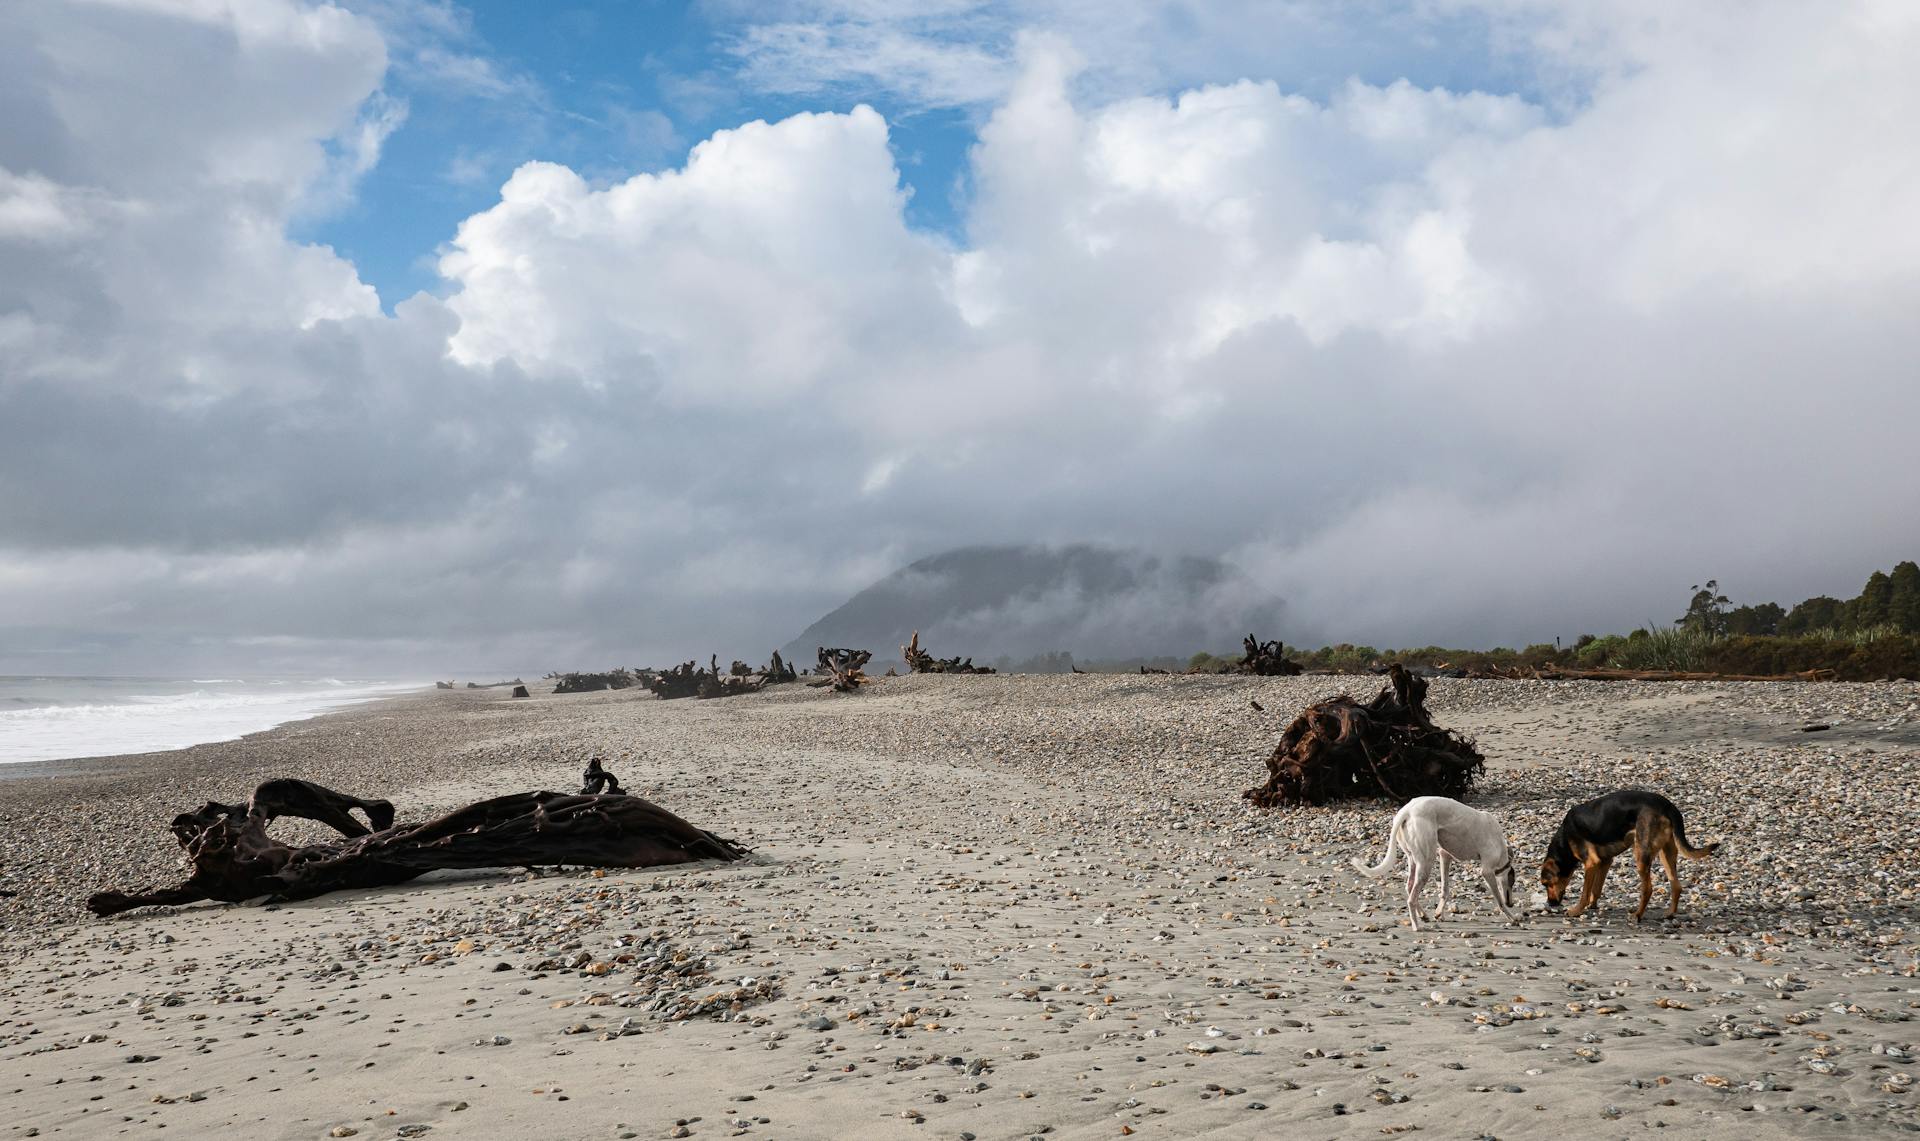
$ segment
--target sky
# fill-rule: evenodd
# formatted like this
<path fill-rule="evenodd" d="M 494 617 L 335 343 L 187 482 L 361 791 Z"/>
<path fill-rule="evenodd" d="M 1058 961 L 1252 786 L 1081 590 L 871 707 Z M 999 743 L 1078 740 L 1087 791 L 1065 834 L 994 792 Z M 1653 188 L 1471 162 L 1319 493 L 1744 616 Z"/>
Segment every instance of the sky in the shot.
<path fill-rule="evenodd" d="M 1902 0 L 1280 2 L 860 0 L 525 5 L 434 0 L 25 0 L 0 7 L 0 673 L 537 671 L 760 656 L 860 588 L 907 562 L 965 543 L 1084 542 L 1222 558 L 1287 603 L 1287 641 L 1511 646 L 1671 619 L 1707 576 L 1740 602 L 1842 594 L 1920 548 L 1920 69 L 1920 8 Z"/>

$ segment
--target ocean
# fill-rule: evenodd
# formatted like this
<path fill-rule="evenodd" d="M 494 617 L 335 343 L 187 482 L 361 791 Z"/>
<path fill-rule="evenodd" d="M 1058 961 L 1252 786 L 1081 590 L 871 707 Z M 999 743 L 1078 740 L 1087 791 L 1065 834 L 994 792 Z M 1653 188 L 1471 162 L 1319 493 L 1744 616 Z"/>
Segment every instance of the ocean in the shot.
<path fill-rule="evenodd" d="M 363 702 L 426 688 L 428 682 L 351 679 L 60 677 L 0 676 L 0 764 L 149 752 L 232 739 Z"/>

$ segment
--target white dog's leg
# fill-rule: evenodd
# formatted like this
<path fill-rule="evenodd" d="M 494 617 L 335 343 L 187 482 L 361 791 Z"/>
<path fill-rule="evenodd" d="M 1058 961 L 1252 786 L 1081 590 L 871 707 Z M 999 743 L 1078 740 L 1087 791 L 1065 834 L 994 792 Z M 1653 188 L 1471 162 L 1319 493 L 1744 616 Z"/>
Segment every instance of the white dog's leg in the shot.
<path fill-rule="evenodd" d="M 1420 913 L 1420 898 L 1424 891 L 1431 871 L 1430 865 L 1417 858 L 1410 862 L 1408 905 L 1413 927 L 1416 931 L 1421 930 Z"/>
<path fill-rule="evenodd" d="M 1518 923 L 1520 919 L 1511 909 L 1506 900 L 1502 898 L 1501 885 L 1497 876 L 1486 871 L 1483 866 L 1482 877 L 1487 885 L 1496 905 L 1509 922 Z"/>
<path fill-rule="evenodd" d="M 1421 865 L 1417 857 L 1408 856 L 1405 879 L 1407 909 L 1413 929 L 1417 932 L 1421 927 L 1417 896 L 1419 889 Z"/>
<path fill-rule="evenodd" d="M 1450 879 L 1450 868 L 1449 857 L 1445 851 L 1441 850 L 1438 855 L 1438 872 L 1440 888 L 1440 900 L 1436 920 L 1450 913 L 1449 891 Z"/>

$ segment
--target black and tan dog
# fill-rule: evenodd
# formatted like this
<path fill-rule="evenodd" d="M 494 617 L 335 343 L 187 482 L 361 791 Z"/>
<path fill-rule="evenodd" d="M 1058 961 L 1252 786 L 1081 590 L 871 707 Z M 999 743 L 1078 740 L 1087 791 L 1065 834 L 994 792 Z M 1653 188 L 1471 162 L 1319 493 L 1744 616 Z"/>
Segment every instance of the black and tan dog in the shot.
<path fill-rule="evenodd" d="M 1652 862 L 1657 855 L 1664 865 L 1672 887 L 1667 917 L 1676 916 L 1681 892 L 1675 853 L 1702 860 L 1719 848 L 1718 841 L 1695 849 L 1687 840 L 1680 810 L 1664 796 L 1641 790 L 1619 790 L 1574 807 L 1566 815 L 1549 846 L 1540 869 L 1550 908 L 1559 907 L 1574 870 L 1583 871 L 1582 898 L 1565 914 L 1576 917 L 1596 903 L 1611 863 L 1620 854 L 1632 848 L 1640 876 L 1640 902 L 1633 914 L 1637 921 L 1644 915 L 1652 894 Z"/>

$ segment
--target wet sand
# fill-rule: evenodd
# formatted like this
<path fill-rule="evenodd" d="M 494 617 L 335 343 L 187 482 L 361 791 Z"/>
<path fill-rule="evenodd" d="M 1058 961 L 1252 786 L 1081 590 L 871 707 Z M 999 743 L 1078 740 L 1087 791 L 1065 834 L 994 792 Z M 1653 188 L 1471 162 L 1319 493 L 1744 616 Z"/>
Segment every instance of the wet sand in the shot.
<path fill-rule="evenodd" d="M 1726 841 L 1714 860 L 1687 864 L 1681 919 L 1634 925 L 1632 871 L 1618 867 L 1597 913 L 1502 924 L 1476 876 L 1455 883 L 1456 914 L 1418 935 L 1407 928 L 1399 884 L 1363 880 L 1346 861 L 1382 847 L 1389 804 L 1254 813 L 1240 799 L 1291 712 L 1344 686 L 1370 696 L 1374 679 L 1054 676 L 894 678 L 854 698 L 794 686 L 719 702 L 663 702 L 633 692 L 510 700 L 504 690 L 429 692 L 176 753 L 9 768 L 0 795 L 0 921 L 0 1137 L 244 1134 L 249 1137 L 1350 1137 L 1417 1131 L 1443 1137 L 1857 1137 L 1914 1131 L 1915 893 L 1920 887 L 1920 686 L 1436 681 L 1429 702 L 1438 721 L 1478 736 L 1491 766 L 1473 803 L 1499 814 L 1531 863 L 1568 805 L 1618 786 L 1654 786 L 1681 804 L 1694 842 Z M 207 798 L 237 799 L 265 777 L 295 775 L 394 802 L 413 819 L 500 791 L 571 786 L 594 752 L 635 792 L 757 850 L 750 861 L 637 871 L 440 875 L 403 887 L 275 906 L 200 905 L 97 922 L 78 908 L 87 891 L 168 881 L 178 861 L 164 822 Z"/>

